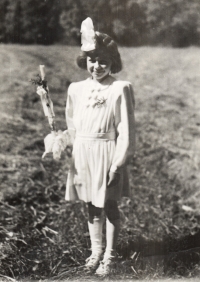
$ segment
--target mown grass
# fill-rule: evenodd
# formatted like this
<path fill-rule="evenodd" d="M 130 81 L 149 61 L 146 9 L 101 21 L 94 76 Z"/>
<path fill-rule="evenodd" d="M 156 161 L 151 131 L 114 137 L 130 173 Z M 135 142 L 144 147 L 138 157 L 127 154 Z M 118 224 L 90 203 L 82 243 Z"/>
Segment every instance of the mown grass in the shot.
<path fill-rule="evenodd" d="M 122 227 L 118 244 L 119 262 L 115 272 L 109 279 L 151 279 L 169 277 L 191 277 L 199 274 L 200 251 L 195 247 L 200 247 L 199 224 L 200 212 L 199 190 L 200 146 L 199 139 L 200 131 L 198 82 L 199 83 L 200 50 L 196 48 L 179 49 L 142 47 L 144 48 L 120 48 L 124 69 L 117 77 L 132 82 L 135 90 L 136 106 L 137 150 L 130 166 L 130 177 L 133 195 L 132 199 L 123 199 L 120 205 Z M 48 122 L 44 117 L 39 99 L 29 81 L 38 73 L 38 64 L 45 64 L 52 98 L 57 119 L 58 129 L 66 129 L 64 114 L 67 88 L 71 81 L 78 81 L 87 77 L 87 73 L 78 69 L 74 62 L 80 48 L 61 46 L 32 46 L 0 45 L 0 60 L 2 68 L 0 75 L 1 84 L 0 93 L 1 102 L 0 107 L 1 127 L 0 144 L 1 148 L 0 159 L 1 170 L 0 175 L 0 205 L 1 209 L 0 218 L 0 274 L 18 279 L 49 279 L 53 277 L 57 279 L 96 280 L 96 276 L 86 276 L 81 267 L 89 253 L 90 242 L 87 227 L 87 217 L 86 208 L 83 203 L 65 203 L 64 198 L 65 186 L 68 164 L 67 156 L 63 155 L 61 161 L 55 162 L 51 156 L 41 161 L 41 156 L 44 150 L 43 139 L 49 132 Z M 181 252 L 192 248 L 196 248 L 189 252 Z"/>

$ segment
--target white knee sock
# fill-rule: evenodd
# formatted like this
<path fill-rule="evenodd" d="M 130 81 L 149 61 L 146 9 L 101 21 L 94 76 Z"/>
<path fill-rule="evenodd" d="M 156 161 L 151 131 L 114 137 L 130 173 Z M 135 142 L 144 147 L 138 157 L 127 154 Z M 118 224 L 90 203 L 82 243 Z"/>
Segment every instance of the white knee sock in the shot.
<path fill-rule="evenodd" d="M 102 253 L 102 234 L 103 222 L 103 218 L 102 216 L 98 217 L 96 215 L 93 219 L 93 223 L 92 223 L 88 221 L 88 225 L 90 237 L 91 243 L 92 254 L 98 254 Z"/>
<path fill-rule="evenodd" d="M 116 249 L 117 241 L 119 233 L 120 227 L 120 219 L 112 220 L 114 221 L 110 222 L 107 217 L 106 222 L 106 250 L 104 255 L 104 259 L 105 258 L 116 256 Z"/>

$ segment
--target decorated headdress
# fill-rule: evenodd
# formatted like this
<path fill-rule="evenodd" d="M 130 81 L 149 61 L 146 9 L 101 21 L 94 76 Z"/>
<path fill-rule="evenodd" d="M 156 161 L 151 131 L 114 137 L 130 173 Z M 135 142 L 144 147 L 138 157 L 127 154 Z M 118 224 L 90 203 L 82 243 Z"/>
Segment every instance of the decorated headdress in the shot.
<path fill-rule="evenodd" d="M 120 56 L 116 42 L 108 35 L 104 33 L 97 31 L 94 30 L 94 26 L 91 18 L 87 17 L 82 23 L 81 28 L 81 43 L 82 43 L 80 55 L 77 58 L 77 64 L 80 68 L 85 69 L 87 69 L 87 64 L 86 60 L 88 51 L 89 53 L 94 51 L 99 50 L 103 51 L 105 54 L 109 55 L 112 61 L 111 72 L 111 73 L 115 73 L 119 72 L 122 68 L 122 64 Z"/>
<path fill-rule="evenodd" d="M 86 52 L 91 51 L 95 49 L 96 49 L 96 37 L 93 24 L 92 19 L 88 17 L 82 22 L 81 29 L 81 44 L 82 42 L 81 50 Z"/>

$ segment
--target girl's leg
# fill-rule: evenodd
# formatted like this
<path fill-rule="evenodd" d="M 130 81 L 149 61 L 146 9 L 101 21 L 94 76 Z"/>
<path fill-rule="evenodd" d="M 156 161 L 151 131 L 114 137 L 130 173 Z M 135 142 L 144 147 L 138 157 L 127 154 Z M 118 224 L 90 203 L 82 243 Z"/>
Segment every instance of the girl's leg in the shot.
<path fill-rule="evenodd" d="M 89 215 L 88 226 L 90 235 L 92 252 L 95 253 L 102 253 L 102 232 L 103 222 L 102 213 L 102 209 L 96 207 L 90 203 L 88 205 L 88 211 Z"/>
<path fill-rule="evenodd" d="M 105 204 L 106 224 L 106 248 L 103 260 L 98 268 L 96 272 L 96 274 L 101 275 L 105 275 L 110 273 L 111 271 L 113 262 L 116 256 L 116 247 L 120 226 L 120 213 L 117 204 L 117 202 L 113 200 L 107 200 L 106 204 Z"/>
<path fill-rule="evenodd" d="M 117 242 L 118 237 L 120 228 L 120 213 L 118 207 L 117 202 L 113 200 L 107 200 L 106 205 L 105 203 L 106 222 L 106 249 L 104 257 L 106 257 L 115 256 L 116 252 L 116 248 Z"/>
<path fill-rule="evenodd" d="M 92 252 L 91 256 L 86 260 L 86 266 L 88 270 L 95 270 L 99 263 L 101 257 L 102 251 L 102 230 L 103 226 L 102 209 L 96 207 L 90 203 L 88 205 L 88 210 L 89 216 L 88 225 L 91 242 L 91 246 Z"/>

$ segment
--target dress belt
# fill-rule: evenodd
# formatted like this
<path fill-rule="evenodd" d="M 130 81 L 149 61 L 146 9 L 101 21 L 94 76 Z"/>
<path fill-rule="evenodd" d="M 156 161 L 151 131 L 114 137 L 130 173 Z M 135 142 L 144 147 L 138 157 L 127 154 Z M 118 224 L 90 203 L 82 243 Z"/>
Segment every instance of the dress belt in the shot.
<path fill-rule="evenodd" d="M 116 135 L 115 131 L 110 131 L 112 132 L 100 133 L 85 133 L 77 132 L 76 134 L 76 138 L 78 138 L 86 140 L 100 140 L 104 141 L 115 140 L 116 136 Z"/>

